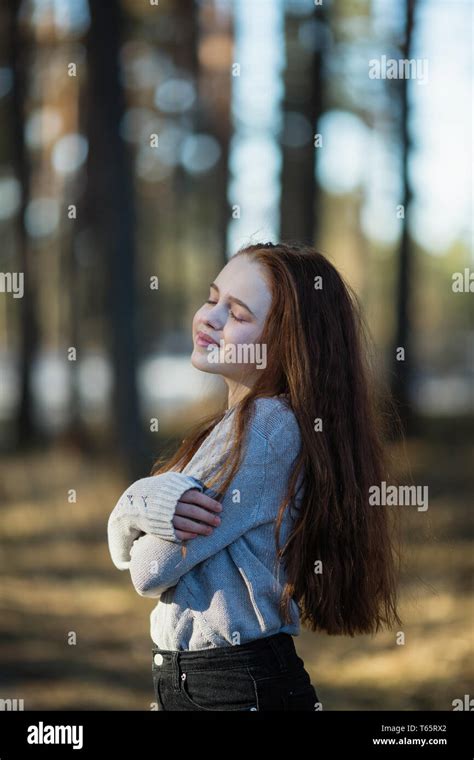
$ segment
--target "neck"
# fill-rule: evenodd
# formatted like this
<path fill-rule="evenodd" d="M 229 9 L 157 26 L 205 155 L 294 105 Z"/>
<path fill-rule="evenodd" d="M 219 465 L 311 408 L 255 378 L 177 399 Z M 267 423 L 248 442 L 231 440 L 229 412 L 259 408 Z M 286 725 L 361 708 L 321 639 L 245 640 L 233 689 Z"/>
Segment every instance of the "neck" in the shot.
<path fill-rule="evenodd" d="M 246 382 L 239 382 L 226 378 L 225 381 L 227 385 L 228 389 L 228 393 L 227 408 L 231 408 L 240 402 L 249 392 L 253 384 L 254 383 L 250 381 Z"/>

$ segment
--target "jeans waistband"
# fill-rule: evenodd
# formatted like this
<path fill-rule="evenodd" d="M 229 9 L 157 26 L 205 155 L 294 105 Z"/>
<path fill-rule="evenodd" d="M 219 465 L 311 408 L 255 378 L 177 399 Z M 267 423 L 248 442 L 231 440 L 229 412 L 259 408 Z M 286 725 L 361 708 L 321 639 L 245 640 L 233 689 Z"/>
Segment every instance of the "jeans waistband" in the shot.
<path fill-rule="evenodd" d="M 232 668 L 234 661 L 236 665 L 270 662 L 281 670 L 286 670 L 290 664 L 298 660 L 292 635 L 282 632 L 266 637 L 262 637 L 258 639 L 238 645 L 212 648 L 203 650 L 194 650 L 186 651 L 166 650 L 156 646 L 152 647 L 153 657 L 157 654 L 162 654 L 162 668 L 172 667 L 176 662 L 186 666 L 187 670 L 196 670 L 214 668 Z"/>

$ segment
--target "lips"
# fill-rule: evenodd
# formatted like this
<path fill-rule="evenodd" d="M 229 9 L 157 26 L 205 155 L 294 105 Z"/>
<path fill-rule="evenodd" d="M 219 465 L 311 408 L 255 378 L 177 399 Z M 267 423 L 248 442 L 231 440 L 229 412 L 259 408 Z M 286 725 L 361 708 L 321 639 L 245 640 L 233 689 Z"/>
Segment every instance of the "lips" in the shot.
<path fill-rule="evenodd" d="M 198 331 L 196 335 L 196 339 L 199 345 L 208 345 L 212 344 L 219 345 L 219 343 L 210 336 L 202 331 Z"/>

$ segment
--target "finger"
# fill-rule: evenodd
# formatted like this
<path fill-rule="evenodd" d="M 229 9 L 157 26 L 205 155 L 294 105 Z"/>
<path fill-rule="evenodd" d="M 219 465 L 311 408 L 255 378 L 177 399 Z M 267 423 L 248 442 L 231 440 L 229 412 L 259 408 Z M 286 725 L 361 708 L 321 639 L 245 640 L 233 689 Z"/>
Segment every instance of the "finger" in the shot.
<path fill-rule="evenodd" d="M 175 533 L 177 538 L 181 540 L 186 540 L 191 539 L 197 537 L 197 533 L 192 533 L 180 531 L 176 530 Z"/>
<path fill-rule="evenodd" d="M 183 494 L 179 500 L 188 503 L 196 504 L 206 509 L 217 512 L 223 511 L 221 503 L 195 489 L 191 489 Z"/>
<path fill-rule="evenodd" d="M 198 522 L 195 522 L 189 519 L 175 515 L 173 519 L 173 523 L 174 527 L 180 530 L 197 533 L 201 535 L 211 535 L 213 528 L 208 525 L 205 525 Z"/>
<path fill-rule="evenodd" d="M 221 518 L 216 514 L 200 507 L 187 503 L 178 502 L 175 509 L 175 515 L 177 515 L 190 519 L 203 522 L 210 525 L 216 526 L 220 524 Z"/>

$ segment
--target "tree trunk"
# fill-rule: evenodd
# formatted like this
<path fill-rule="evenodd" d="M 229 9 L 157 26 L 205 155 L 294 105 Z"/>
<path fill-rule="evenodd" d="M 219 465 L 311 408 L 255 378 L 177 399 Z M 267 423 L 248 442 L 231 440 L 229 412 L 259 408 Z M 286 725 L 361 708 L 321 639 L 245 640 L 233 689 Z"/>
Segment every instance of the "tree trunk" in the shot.
<path fill-rule="evenodd" d="M 402 424 L 406 433 L 412 430 L 414 421 L 410 398 L 410 390 L 413 366 L 412 357 L 411 332 L 410 298 L 412 266 L 412 247 L 409 235 L 408 223 L 412 196 L 408 171 L 411 141 L 408 125 L 409 121 L 408 80 L 403 77 L 400 81 L 401 117 L 401 164 L 404 214 L 398 262 L 398 273 L 396 299 L 396 322 L 395 343 L 393 351 L 393 366 L 392 393 L 397 403 Z M 415 0 L 406 0 L 405 36 L 401 54 L 403 59 L 410 59 L 411 53 L 414 23 L 414 14 Z M 400 348 L 404 349 L 405 355 L 404 361 L 397 360 L 397 352 Z"/>
<path fill-rule="evenodd" d="M 95 0 L 90 4 L 91 22 L 88 39 L 89 151 L 88 191 L 96 209 L 95 222 L 106 263 L 105 270 L 106 305 L 111 345 L 111 353 L 115 386 L 112 416 L 118 438 L 119 448 L 123 454 L 131 477 L 142 477 L 145 464 L 144 437 L 140 422 L 136 375 L 137 363 L 137 349 L 135 325 L 135 274 L 133 180 L 129 156 L 119 131 L 125 108 L 124 95 L 120 79 L 119 59 L 121 23 L 120 3 L 116 0 L 105 3 Z"/>
<path fill-rule="evenodd" d="M 315 135 L 318 131 L 318 124 L 325 107 L 323 72 L 323 60 L 325 55 L 327 35 L 326 28 L 327 20 L 322 8 L 317 6 L 314 11 L 315 27 L 315 45 L 313 51 L 305 51 L 297 39 L 300 20 L 290 17 L 287 21 L 287 67 L 285 75 L 285 89 L 284 112 L 286 140 L 290 136 L 291 128 L 296 132 L 298 125 L 294 120 L 300 117 L 302 125 L 307 124 L 308 134 L 304 144 L 293 146 L 284 143 L 282 150 L 283 158 L 281 199 L 280 206 L 280 238 L 284 240 L 295 240 L 313 245 L 317 235 L 318 209 L 318 191 L 316 186 L 315 171 L 318 149 L 314 143 Z"/>
<path fill-rule="evenodd" d="M 34 418 L 32 387 L 33 361 L 38 348 L 38 328 L 36 310 L 36 301 L 35 274 L 24 224 L 25 214 L 29 199 L 29 166 L 28 155 L 24 140 L 27 56 L 28 52 L 28 42 L 22 34 L 19 24 L 19 12 L 22 0 L 10 0 L 9 6 L 10 10 L 9 19 L 10 24 L 9 43 L 10 62 L 13 74 L 13 83 L 11 112 L 12 116 L 13 162 L 16 176 L 20 184 L 20 207 L 17 215 L 19 271 L 23 273 L 24 281 L 24 294 L 17 305 L 20 311 L 19 328 L 19 401 L 16 417 L 16 427 L 18 447 L 22 449 L 31 446 L 37 434 Z"/>

